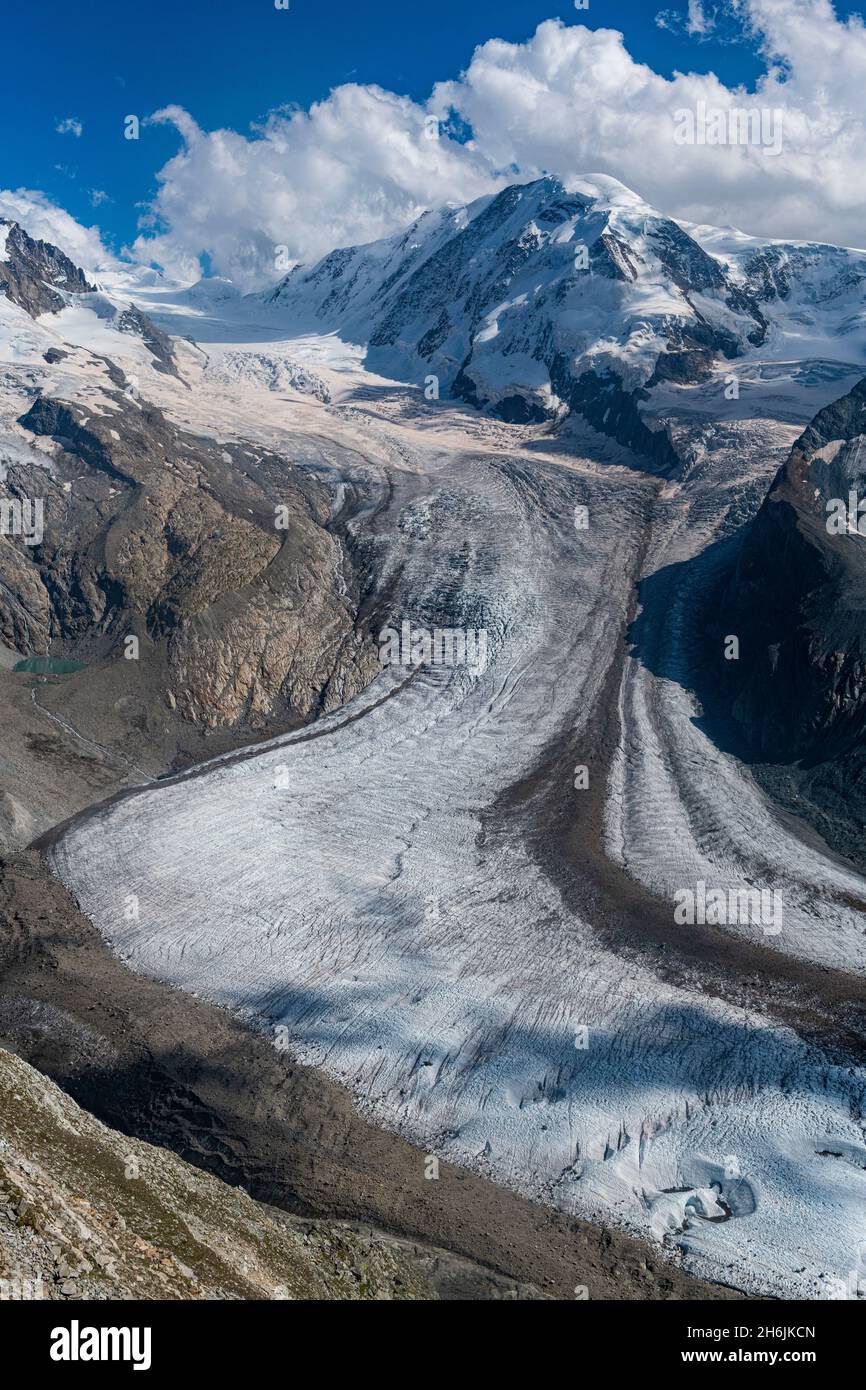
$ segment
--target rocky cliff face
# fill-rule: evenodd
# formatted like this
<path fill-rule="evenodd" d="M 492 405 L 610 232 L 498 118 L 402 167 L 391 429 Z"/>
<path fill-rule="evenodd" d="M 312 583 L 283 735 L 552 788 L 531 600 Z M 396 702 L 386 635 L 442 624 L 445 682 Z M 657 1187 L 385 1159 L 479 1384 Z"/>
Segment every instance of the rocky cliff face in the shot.
<path fill-rule="evenodd" d="M 20 463 L 8 468 L 6 486 L 10 498 L 39 498 L 44 505 L 44 536 L 37 546 L 14 534 L 0 544 L 0 637 L 23 656 L 48 652 L 135 667 L 164 708 L 202 727 L 260 727 L 273 718 L 305 719 L 334 707 L 363 687 L 378 667 L 373 646 L 355 632 L 357 586 L 341 542 L 326 529 L 331 507 L 322 487 L 277 455 L 221 446 L 178 430 L 158 411 L 117 392 L 110 413 L 91 417 L 81 407 L 40 396 L 20 422 L 34 437 L 53 441 L 50 468 Z M 129 637 L 137 640 L 137 656 L 128 659 Z"/>
<path fill-rule="evenodd" d="M 855 826 L 866 823 L 866 514 L 859 518 L 856 501 L 866 497 L 866 381 L 860 382 L 850 393 L 820 412 L 795 444 L 746 536 L 733 574 L 721 600 L 720 618 L 726 632 L 740 637 L 740 659 L 724 663 L 723 704 L 750 757 L 759 763 L 789 765 L 788 780 L 798 796 L 814 801 L 832 834 L 832 821 L 850 819 Z"/>
<path fill-rule="evenodd" d="M 67 303 L 60 291 L 79 294 L 94 292 L 94 286 L 89 284 L 82 270 L 74 265 L 64 253 L 49 243 L 32 239 L 17 223 L 0 218 L 0 235 L 4 244 L 0 244 L 0 292 L 34 318 L 40 314 L 59 312 Z"/>

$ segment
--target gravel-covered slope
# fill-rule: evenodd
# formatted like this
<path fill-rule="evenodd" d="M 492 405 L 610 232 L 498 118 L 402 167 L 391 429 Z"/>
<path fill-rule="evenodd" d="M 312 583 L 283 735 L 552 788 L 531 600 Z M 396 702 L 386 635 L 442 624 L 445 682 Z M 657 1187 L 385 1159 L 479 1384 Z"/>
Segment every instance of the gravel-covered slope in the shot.
<path fill-rule="evenodd" d="M 538 1290 L 496 1277 L 447 1252 L 390 1238 L 374 1230 L 349 1223 L 301 1220 L 255 1202 L 242 1187 L 231 1187 L 170 1153 L 107 1128 L 21 1058 L 0 1048 L 0 1299 L 7 1300 L 229 1299 L 412 1300 L 472 1295 L 479 1298 L 539 1298 Z"/>

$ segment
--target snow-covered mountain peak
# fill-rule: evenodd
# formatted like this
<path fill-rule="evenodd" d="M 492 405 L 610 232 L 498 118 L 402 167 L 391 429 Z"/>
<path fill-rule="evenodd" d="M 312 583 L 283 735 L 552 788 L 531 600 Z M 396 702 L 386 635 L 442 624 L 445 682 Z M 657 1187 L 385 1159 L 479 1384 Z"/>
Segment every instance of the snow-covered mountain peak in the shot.
<path fill-rule="evenodd" d="M 0 293 L 34 318 L 43 313 L 56 313 L 65 306 L 64 293 L 87 293 L 93 290 L 83 271 L 55 246 L 47 242 L 35 240 L 15 221 L 0 218 Z"/>
<path fill-rule="evenodd" d="M 754 238 L 732 228 L 697 226 L 668 217 L 613 177 L 593 174 L 566 182 L 552 175 L 508 187 L 473 202 L 424 211 L 405 230 L 373 243 L 334 249 L 313 266 L 296 266 L 271 290 L 247 297 L 219 276 L 180 286 L 149 267 L 120 267 L 92 286 L 59 252 L 42 260 L 7 230 L 4 240 L 22 271 L 6 276 L 8 298 L 22 304 L 18 281 L 29 287 L 32 318 L 50 312 L 58 332 L 112 355 L 105 328 L 140 335 L 163 370 L 171 370 L 168 344 L 159 341 L 156 328 L 212 344 L 255 343 L 267 360 L 286 357 L 288 342 L 333 334 L 377 375 L 414 384 L 431 398 L 456 398 L 513 422 L 557 421 L 572 412 L 662 467 L 676 463 L 669 440 L 659 425 L 669 394 L 694 387 L 721 392 L 719 374 L 742 362 L 759 378 L 766 364 L 814 363 L 816 372 L 852 377 L 866 365 L 866 252 L 825 245 Z M 267 381 L 285 380 L 267 366 Z M 292 349 L 292 379 L 298 378 Z"/>
<path fill-rule="evenodd" d="M 301 332 L 333 331 L 366 347 L 368 367 L 384 375 L 423 384 L 432 375 L 442 396 L 454 395 L 514 421 L 555 417 L 576 410 L 622 441 L 653 452 L 634 421 L 633 393 L 663 382 L 692 383 L 708 378 L 719 362 L 750 357 L 801 358 L 805 346 L 809 354 L 859 364 L 866 360 L 864 297 L 866 254 L 840 248 L 765 241 L 708 228 L 692 228 L 661 213 L 612 177 L 594 174 L 568 183 L 551 176 L 511 186 L 462 208 L 450 207 L 421 215 L 405 232 L 375 243 L 335 250 L 313 267 L 296 266 L 263 300 L 269 311 Z"/>

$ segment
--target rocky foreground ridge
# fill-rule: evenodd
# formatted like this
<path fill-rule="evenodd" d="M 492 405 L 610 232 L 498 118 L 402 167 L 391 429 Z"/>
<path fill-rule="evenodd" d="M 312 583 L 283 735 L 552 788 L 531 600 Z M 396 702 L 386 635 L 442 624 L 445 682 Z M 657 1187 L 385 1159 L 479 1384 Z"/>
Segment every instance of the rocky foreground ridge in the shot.
<path fill-rule="evenodd" d="M 0 1300 L 237 1299 L 413 1300 L 447 1298 L 466 1279 L 483 1284 L 482 1298 L 541 1298 L 539 1292 L 478 1270 L 458 1257 L 346 1223 L 297 1219 L 253 1201 L 242 1188 L 234 1188 L 188 1164 L 172 1153 L 114 1132 L 83 1111 L 57 1086 L 11 1052 L 0 1049 Z"/>

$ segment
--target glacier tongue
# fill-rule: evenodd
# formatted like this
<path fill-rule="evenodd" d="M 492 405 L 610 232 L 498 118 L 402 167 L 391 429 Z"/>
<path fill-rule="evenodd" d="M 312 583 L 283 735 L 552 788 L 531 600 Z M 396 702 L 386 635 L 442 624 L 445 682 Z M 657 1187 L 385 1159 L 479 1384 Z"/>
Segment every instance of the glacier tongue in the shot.
<path fill-rule="evenodd" d="M 319 428 L 339 430 L 334 467 L 369 474 L 386 503 L 351 524 L 378 566 L 392 621 L 484 628 L 491 655 L 480 676 L 457 667 L 386 670 L 355 702 L 315 725 L 86 813 L 71 824 L 51 849 L 52 864 L 119 953 L 136 968 L 238 1010 L 298 1056 L 346 1083 L 367 1114 L 427 1148 L 566 1210 L 611 1218 L 644 1235 L 668 1233 L 697 1271 L 760 1292 L 806 1297 L 840 1297 L 866 1231 L 866 1170 L 829 1154 L 828 1135 L 844 1153 L 863 1145 L 864 1079 L 769 1018 L 688 987 L 661 982 L 648 968 L 601 945 L 590 923 L 565 904 L 508 818 L 490 817 L 491 807 L 568 731 L 584 727 L 614 656 L 657 480 L 588 456 L 527 453 L 445 423 L 428 435 L 343 410 Z M 629 857 L 641 854 L 632 812 L 620 835 Z M 575 506 L 588 507 L 589 528 L 574 527 Z M 670 1200 L 680 1188 L 699 1197 Z M 354 431 L 357 449 L 341 452 Z"/>

